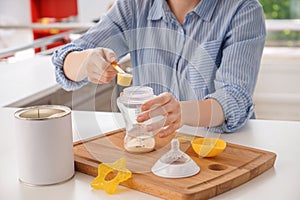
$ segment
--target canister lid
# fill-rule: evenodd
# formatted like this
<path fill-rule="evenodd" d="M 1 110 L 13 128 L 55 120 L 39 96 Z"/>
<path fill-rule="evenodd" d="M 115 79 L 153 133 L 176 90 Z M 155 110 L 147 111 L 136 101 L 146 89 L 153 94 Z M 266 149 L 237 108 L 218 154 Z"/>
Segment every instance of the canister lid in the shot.
<path fill-rule="evenodd" d="M 23 108 L 15 112 L 14 116 L 18 119 L 25 120 L 40 120 L 51 119 L 60 118 L 65 116 L 71 113 L 71 109 L 65 106 L 57 105 L 40 105 L 38 106 L 34 106 Z"/>

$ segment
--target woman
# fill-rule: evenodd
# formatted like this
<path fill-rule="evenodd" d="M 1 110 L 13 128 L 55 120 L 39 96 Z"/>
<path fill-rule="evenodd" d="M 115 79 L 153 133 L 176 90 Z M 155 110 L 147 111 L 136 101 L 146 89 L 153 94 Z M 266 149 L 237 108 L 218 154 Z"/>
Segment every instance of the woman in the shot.
<path fill-rule="evenodd" d="M 152 87 L 158 96 L 142 104 L 142 112 L 137 119 L 139 123 L 159 115 L 164 115 L 165 119 L 148 126 L 149 131 L 161 128 L 158 135 L 164 137 L 172 133 L 184 124 L 188 125 L 208 127 L 223 132 L 232 132 L 242 127 L 253 114 L 253 106 L 252 97 L 255 86 L 266 35 L 262 6 L 255 0 L 167 0 L 149 0 L 145 1 L 137 0 L 118 0 L 107 14 L 92 28 L 80 38 L 58 50 L 53 57 L 53 62 L 56 67 L 56 73 L 57 81 L 67 90 L 77 89 L 89 81 L 98 84 L 108 83 L 116 76 L 116 72 L 110 64 L 130 52 L 133 71 L 133 85 L 146 85 Z"/>

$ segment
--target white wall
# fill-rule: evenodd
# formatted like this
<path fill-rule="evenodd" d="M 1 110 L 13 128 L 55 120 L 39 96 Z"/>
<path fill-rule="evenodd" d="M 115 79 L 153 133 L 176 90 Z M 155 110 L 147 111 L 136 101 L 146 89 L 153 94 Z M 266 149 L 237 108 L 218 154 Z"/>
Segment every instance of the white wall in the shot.
<path fill-rule="evenodd" d="M 31 22 L 30 5 L 30 1 L 28 0 L 15 0 L 11 1 L 7 0 L 0 0 L 0 24 L 27 24 Z M 6 30 L 0 29 L 0 49 L 2 50 L 6 48 L 12 48 L 18 46 L 19 46 L 30 43 L 34 40 L 33 39 L 32 32 L 29 30 L 12 30 L 14 29 Z"/>
<path fill-rule="evenodd" d="M 20 23 L 28 23 L 31 21 L 30 12 L 30 1 L 28 0 L 15 0 L 11 1 L 7 0 L 0 0 L 0 16 L 5 16 L 11 18 L 16 21 Z"/>
<path fill-rule="evenodd" d="M 109 4 L 114 2 L 114 0 L 78 0 L 78 18 L 79 22 L 91 22 L 91 21 L 99 18 L 102 14 L 106 12 L 107 9 Z"/>
<path fill-rule="evenodd" d="M 262 119 L 289 120 L 300 120 L 300 52 L 300 48 L 287 48 L 265 47 L 257 84 L 254 95 L 254 101 L 256 105 L 256 112 L 257 118 Z"/>

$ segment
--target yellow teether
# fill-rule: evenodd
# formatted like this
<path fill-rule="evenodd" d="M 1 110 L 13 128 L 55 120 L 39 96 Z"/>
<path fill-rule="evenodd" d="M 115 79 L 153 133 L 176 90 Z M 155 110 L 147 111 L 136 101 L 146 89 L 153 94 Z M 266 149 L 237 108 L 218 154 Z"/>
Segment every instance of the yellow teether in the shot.
<path fill-rule="evenodd" d="M 126 168 L 126 158 L 122 158 L 113 163 L 103 163 L 98 166 L 98 175 L 91 183 L 91 187 L 94 189 L 101 189 L 105 190 L 106 193 L 111 194 L 115 193 L 115 191 L 120 182 L 122 182 L 130 178 L 131 178 L 132 173 Z M 106 180 L 108 174 L 113 172 L 117 172 L 116 176 L 110 180 Z"/>

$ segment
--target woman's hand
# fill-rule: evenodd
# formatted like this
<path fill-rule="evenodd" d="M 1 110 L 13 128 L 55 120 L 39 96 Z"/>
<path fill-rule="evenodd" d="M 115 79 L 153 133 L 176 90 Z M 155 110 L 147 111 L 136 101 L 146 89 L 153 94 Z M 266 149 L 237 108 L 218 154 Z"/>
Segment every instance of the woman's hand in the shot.
<path fill-rule="evenodd" d="M 101 84 L 110 82 L 115 77 L 117 73 L 115 69 L 111 65 L 112 62 L 116 61 L 116 57 L 115 53 L 111 50 L 106 48 L 97 48 L 93 49 L 89 49 L 82 51 L 75 51 L 68 54 L 64 62 L 64 72 L 67 77 L 71 80 L 76 81 L 81 81 L 87 77 L 89 81 L 97 84 Z"/>
<path fill-rule="evenodd" d="M 114 79 L 117 73 L 116 71 L 111 65 L 112 62 L 116 61 L 116 56 L 114 52 L 112 50 L 104 48 L 98 48 L 90 51 L 84 63 L 83 64 L 86 69 L 87 76 L 89 81 L 98 84 L 108 83 L 113 79 Z"/>
<path fill-rule="evenodd" d="M 164 116 L 164 119 L 154 122 L 151 124 L 147 125 L 147 130 L 150 131 L 157 131 L 155 130 L 161 129 L 158 133 L 160 137 L 165 137 L 171 134 L 176 131 L 176 130 L 182 126 L 181 113 L 181 109 L 179 101 L 176 100 L 171 93 L 162 93 L 162 94 L 150 100 L 149 100 L 142 104 L 141 109 L 142 113 L 138 114 L 137 121 L 141 123 L 154 117 L 160 116 Z"/>

